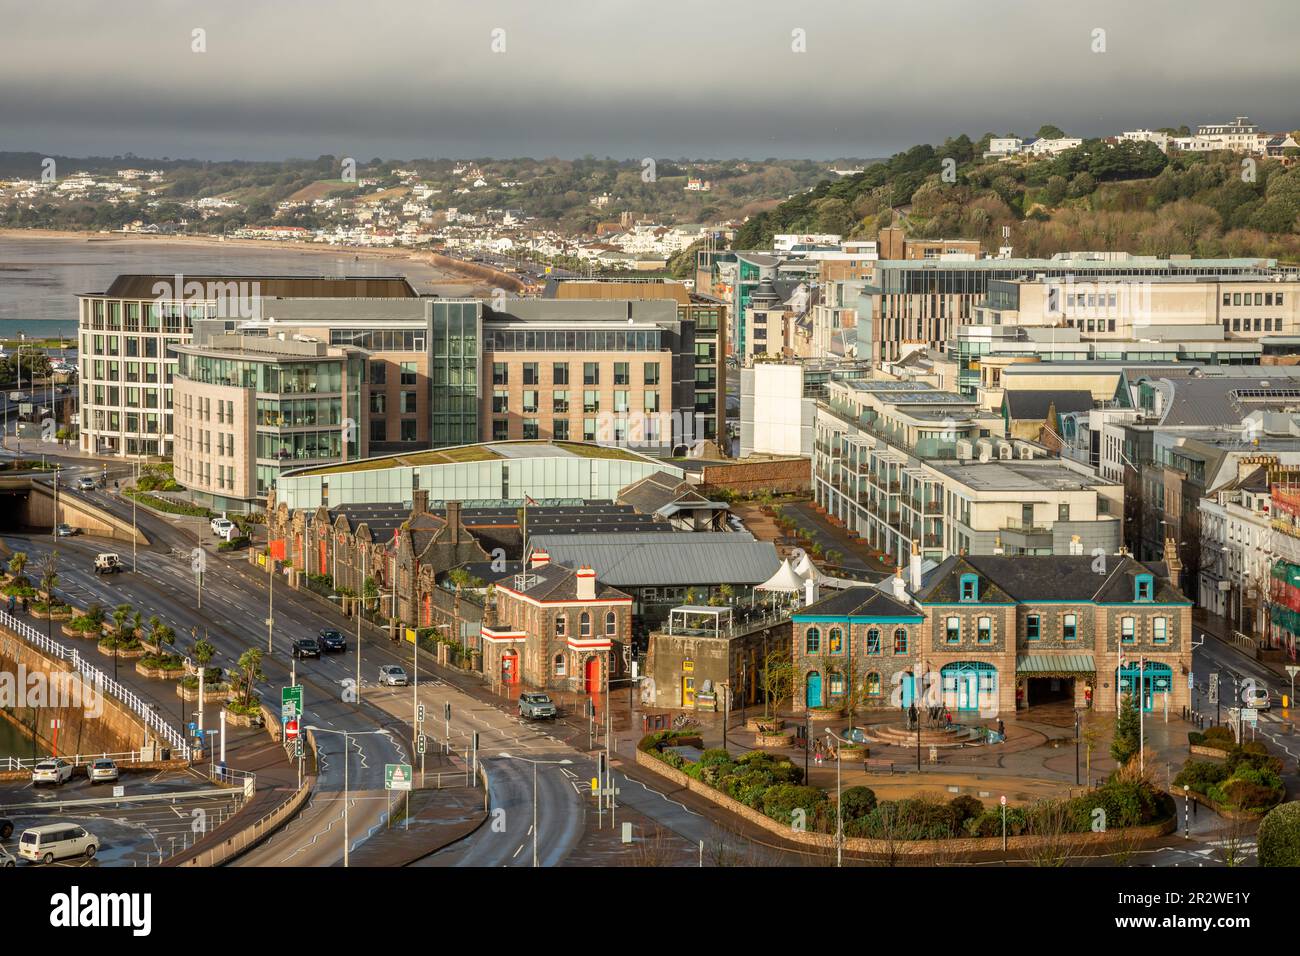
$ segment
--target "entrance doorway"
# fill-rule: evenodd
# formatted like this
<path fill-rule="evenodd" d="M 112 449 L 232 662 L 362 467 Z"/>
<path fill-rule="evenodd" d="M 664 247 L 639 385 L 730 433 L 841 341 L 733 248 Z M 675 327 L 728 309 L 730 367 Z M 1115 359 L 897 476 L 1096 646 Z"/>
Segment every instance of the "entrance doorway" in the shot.
<path fill-rule="evenodd" d="M 1060 701 L 1073 702 L 1075 693 L 1075 677 L 1031 677 L 1026 680 L 1026 689 L 1027 693 L 1026 706 L 1031 707 Z"/>
<path fill-rule="evenodd" d="M 682 679 L 682 706 L 686 708 L 693 708 L 695 705 L 695 680 L 693 676 L 687 676 Z"/>
<path fill-rule="evenodd" d="M 592 657 L 586 662 L 585 671 L 584 689 L 586 693 L 600 693 L 602 689 L 600 679 L 600 663 L 598 658 Z"/>
<path fill-rule="evenodd" d="M 518 659 L 517 651 L 509 650 L 503 653 L 501 660 L 501 680 L 504 685 L 514 685 L 519 682 Z"/>
<path fill-rule="evenodd" d="M 806 706 L 809 708 L 820 708 L 822 705 L 822 687 L 821 676 L 819 672 L 813 671 L 808 674 L 806 680 Z"/>

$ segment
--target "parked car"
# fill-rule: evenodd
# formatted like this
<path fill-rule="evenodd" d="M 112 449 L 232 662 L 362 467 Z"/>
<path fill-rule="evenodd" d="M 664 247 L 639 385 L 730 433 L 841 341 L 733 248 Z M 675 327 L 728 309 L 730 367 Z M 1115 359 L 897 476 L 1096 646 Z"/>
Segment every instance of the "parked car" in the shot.
<path fill-rule="evenodd" d="M 520 717 L 530 719 L 554 719 L 557 715 L 557 708 L 549 696 L 543 693 L 522 693 L 518 699 L 518 711 Z"/>
<path fill-rule="evenodd" d="M 71 779 L 73 768 L 71 764 L 59 758 L 54 758 L 38 762 L 33 768 L 31 781 L 33 785 L 45 783 L 51 783 L 57 786 Z"/>
<path fill-rule="evenodd" d="M 320 629 L 317 639 L 322 652 L 342 652 L 346 650 L 346 640 L 342 632 L 336 629 Z"/>
<path fill-rule="evenodd" d="M 1255 683 L 1243 691 L 1243 703 L 1245 707 L 1255 709 L 1259 711 L 1269 711 L 1271 707 L 1270 694 L 1266 685 Z"/>
<path fill-rule="evenodd" d="M 7 851 L 4 847 L 0 846 L 0 868 L 8 868 L 16 866 L 16 860 L 14 856 Z"/>
<path fill-rule="evenodd" d="M 14 827 L 11 820 L 0 818 L 0 840 L 8 840 L 12 835 Z"/>
<path fill-rule="evenodd" d="M 76 536 L 78 530 L 66 523 L 59 523 L 56 528 L 56 535 L 60 537 Z"/>
<path fill-rule="evenodd" d="M 78 479 L 76 488 L 81 491 L 88 491 L 95 490 L 97 483 L 95 479 L 89 476 L 85 476 Z"/>
<path fill-rule="evenodd" d="M 312 657 L 318 659 L 321 657 L 321 647 L 315 638 L 302 638 L 294 641 L 292 647 L 292 653 L 295 658 L 300 658 Z"/>
<path fill-rule="evenodd" d="M 87 772 L 88 779 L 92 785 L 103 782 L 113 782 L 119 780 L 119 771 L 113 760 L 106 758 L 100 758 L 93 761 L 88 765 Z"/>
<path fill-rule="evenodd" d="M 228 540 L 233 529 L 235 527 L 233 522 L 225 518 L 213 518 L 211 524 L 211 530 L 215 536 Z"/>
<path fill-rule="evenodd" d="M 379 684 L 390 686 L 407 686 L 408 680 L 406 673 L 402 667 L 398 665 L 385 665 L 380 667 L 379 672 Z"/>
<path fill-rule="evenodd" d="M 94 568 L 97 575 L 123 572 L 124 568 L 120 555 L 116 553 L 101 553 L 96 556 Z"/>
<path fill-rule="evenodd" d="M 81 856 L 92 859 L 99 848 L 99 839 L 81 827 L 65 823 L 56 823 L 31 828 L 23 832 L 19 841 L 19 857 L 48 864 L 57 859 Z"/>

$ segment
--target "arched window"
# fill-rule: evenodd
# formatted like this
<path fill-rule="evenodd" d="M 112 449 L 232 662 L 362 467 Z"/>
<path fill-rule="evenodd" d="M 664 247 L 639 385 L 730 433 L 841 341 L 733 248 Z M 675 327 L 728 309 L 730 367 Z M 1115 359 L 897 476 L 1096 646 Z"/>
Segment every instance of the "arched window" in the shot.
<path fill-rule="evenodd" d="M 580 637 L 591 637 L 591 619 L 589 613 L 583 612 L 580 618 Z"/>
<path fill-rule="evenodd" d="M 810 627 L 806 633 L 806 654 L 815 654 L 820 653 L 821 645 L 821 639 L 820 630 L 816 627 Z"/>
<path fill-rule="evenodd" d="M 564 677 L 566 673 L 566 659 L 564 654 L 556 654 L 554 660 L 554 676 L 559 677 Z"/>
<path fill-rule="evenodd" d="M 866 653 L 869 655 L 879 655 L 881 652 L 881 634 L 879 629 L 872 628 L 867 631 L 866 646 Z"/>
<path fill-rule="evenodd" d="M 843 633 L 841 627 L 834 627 L 829 631 L 828 640 L 828 652 L 831 654 L 838 654 L 843 653 Z"/>
<path fill-rule="evenodd" d="M 612 610 L 607 613 L 605 620 L 605 632 L 606 636 L 612 637 L 617 634 L 617 620 L 616 613 Z"/>
<path fill-rule="evenodd" d="M 904 655 L 908 653 L 908 640 L 907 633 L 905 628 L 899 627 L 894 631 L 894 653 Z"/>
<path fill-rule="evenodd" d="M 882 685 L 880 673 L 872 671 L 866 675 L 866 692 L 868 695 L 879 696 L 882 692 Z"/>
<path fill-rule="evenodd" d="M 567 617 L 563 614 L 557 614 L 554 623 L 554 632 L 557 637 L 565 637 L 567 628 Z"/>

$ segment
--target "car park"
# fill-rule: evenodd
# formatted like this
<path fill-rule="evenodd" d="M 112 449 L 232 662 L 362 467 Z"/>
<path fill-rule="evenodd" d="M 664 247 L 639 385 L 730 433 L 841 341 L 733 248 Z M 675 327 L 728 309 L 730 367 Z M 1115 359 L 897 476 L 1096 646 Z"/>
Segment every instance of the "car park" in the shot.
<path fill-rule="evenodd" d="M 294 657 L 300 659 L 310 657 L 318 659 L 321 657 L 321 647 L 315 638 L 302 638 L 294 641 L 292 647 L 292 653 Z"/>
<path fill-rule="evenodd" d="M 402 667 L 398 665 L 385 665 L 380 667 L 379 672 L 379 684 L 382 686 L 407 686 L 408 681 L 406 673 Z"/>
<path fill-rule="evenodd" d="M 93 858 L 99 848 L 99 839 L 82 827 L 66 823 L 56 823 L 31 828 L 24 831 L 19 840 L 19 856 L 27 860 L 48 864 L 60 859 L 82 856 Z"/>
<path fill-rule="evenodd" d="M 549 696 L 543 693 L 522 693 L 518 699 L 518 711 L 520 717 L 531 719 L 555 719 L 557 715 L 556 706 Z"/>
<path fill-rule="evenodd" d="M 342 632 L 336 629 L 323 628 L 319 631 L 317 641 L 322 652 L 342 652 L 346 650 L 346 640 Z"/>
<path fill-rule="evenodd" d="M 71 764 L 59 758 L 39 761 L 33 768 L 31 780 L 33 785 L 48 783 L 60 785 L 71 778 L 73 769 Z"/>
<path fill-rule="evenodd" d="M 87 768 L 87 775 L 91 785 L 103 782 L 116 782 L 119 778 L 119 771 L 113 760 L 106 758 L 99 758 L 92 761 Z"/>

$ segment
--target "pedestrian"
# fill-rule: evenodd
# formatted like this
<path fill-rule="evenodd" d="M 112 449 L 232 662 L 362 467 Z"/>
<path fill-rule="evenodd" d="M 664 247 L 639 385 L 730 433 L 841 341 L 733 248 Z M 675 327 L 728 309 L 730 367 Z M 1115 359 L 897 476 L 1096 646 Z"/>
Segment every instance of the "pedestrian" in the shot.
<path fill-rule="evenodd" d="M 12 594 L 8 598 L 8 613 L 12 615 L 15 609 L 15 598 Z"/>
<path fill-rule="evenodd" d="M 952 726 L 952 717 L 950 709 L 945 709 L 944 718 L 944 726 L 946 730 Z"/>
<path fill-rule="evenodd" d="M 909 705 L 908 713 L 909 729 L 913 727 L 917 723 L 918 717 L 918 712 L 914 702 Z"/>
<path fill-rule="evenodd" d="M 28 612 L 28 601 L 26 596 L 23 596 L 21 600 L 21 613 L 26 616 Z"/>
<path fill-rule="evenodd" d="M 1003 740 L 1005 740 L 1005 725 L 1003 719 L 999 717 L 997 721 L 997 730 L 999 737 Z"/>

